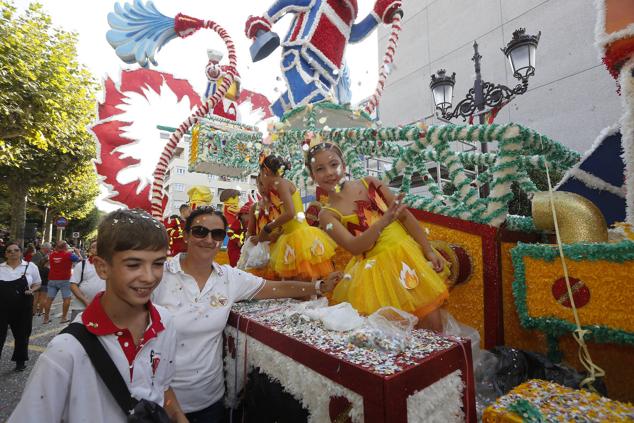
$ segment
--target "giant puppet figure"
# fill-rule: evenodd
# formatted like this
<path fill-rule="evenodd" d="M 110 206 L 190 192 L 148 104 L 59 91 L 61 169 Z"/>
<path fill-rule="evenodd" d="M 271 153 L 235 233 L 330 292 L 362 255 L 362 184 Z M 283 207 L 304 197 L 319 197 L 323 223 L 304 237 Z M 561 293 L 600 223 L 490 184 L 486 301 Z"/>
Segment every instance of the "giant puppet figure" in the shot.
<path fill-rule="evenodd" d="M 281 66 L 288 88 L 274 104 L 272 110 L 279 117 L 296 106 L 317 102 L 324 99 L 337 83 L 344 64 L 344 54 L 347 44 L 360 41 L 372 32 L 380 22 L 391 23 L 395 14 L 401 13 L 401 0 L 376 0 L 373 11 L 360 22 L 355 24 L 358 12 L 357 0 L 277 0 L 263 16 L 248 18 L 245 29 L 246 36 L 255 41 L 251 51 L 254 62 L 260 60 L 270 54 L 277 46 L 276 35 L 271 32 L 272 25 L 288 13 L 294 13 L 296 16 L 286 37 L 282 44 L 282 57 Z"/>

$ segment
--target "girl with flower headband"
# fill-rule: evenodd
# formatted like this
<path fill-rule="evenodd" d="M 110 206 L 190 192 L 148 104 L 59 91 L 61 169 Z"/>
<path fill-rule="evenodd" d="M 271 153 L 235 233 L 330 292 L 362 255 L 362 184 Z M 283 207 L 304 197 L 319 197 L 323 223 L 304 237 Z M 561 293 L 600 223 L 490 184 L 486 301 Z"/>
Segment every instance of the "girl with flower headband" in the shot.
<path fill-rule="evenodd" d="M 290 164 L 278 156 L 268 155 L 260 163 L 260 176 L 265 189 L 268 194 L 272 212 L 277 215 L 274 220 L 264 225 L 258 236 L 260 241 L 266 241 L 271 233 L 280 227 L 282 232 L 276 242 L 271 246 L 270 259 L 270 267 L 281 278 L 293 278 L 305 280 L 313 280 L 322 278 L 333 272 L 334 268 L 331 259 L 334 255 L 336 244 L 319 228 L 311 227 L 306 221 L 299 191 L 290 181 L 284 178 L 285 171 L 290 168 Z"/>
<path fill-rule="evenodd" d="M 345 164 L 341 150 L 335 144 L 323 142 L 313 146 L 308 150 L 306 165 L 317 185 L 328 192 L 328 206 L 323 207 L 319 215 L 320 226 L 342 247 L 354 255 L 345 268 L 343 280 L 334 289 L 332 299 L 335 303 L 348 302 L 362 314 L 368 315 L 385 306 L 392 306 L 413 314 L 419 317 L 419 326 L 442 332 L 442 322 L 439 309 L 449 296 L 444 281 L 450 272 L 445 262 L 432 248 L 418 222 L 402 202 L 402 195 L 396 196 L 376 178 L 366 177 L 359 180 L 345 181 Z"/>

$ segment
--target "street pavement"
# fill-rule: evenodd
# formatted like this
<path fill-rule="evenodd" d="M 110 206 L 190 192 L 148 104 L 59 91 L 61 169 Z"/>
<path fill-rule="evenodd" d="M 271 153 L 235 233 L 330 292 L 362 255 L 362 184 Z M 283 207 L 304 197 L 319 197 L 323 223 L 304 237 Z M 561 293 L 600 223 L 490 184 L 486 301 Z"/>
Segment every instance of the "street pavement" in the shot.
<path fill-rule="evenodd" d="M 11 413 L 18 403 L 27 380 L 38 358 L 45 349 L 50 340 L 64 328 L 68 324 L 61 324 L 61 299 L 58 298 L 53 304 L 51 311 L 51 322 L 45 325 L 42 324 L 43 316 L 35 316 L 33 319 L 33 328 L 29 346 L 29 359 L 26 370 L 22 372 L 14 372 L 15 362 L 9 360 L 13 352 L 13 339 L 10 329 L 5 343 L 0 360 L 0 422 L 6 422 Z"/>

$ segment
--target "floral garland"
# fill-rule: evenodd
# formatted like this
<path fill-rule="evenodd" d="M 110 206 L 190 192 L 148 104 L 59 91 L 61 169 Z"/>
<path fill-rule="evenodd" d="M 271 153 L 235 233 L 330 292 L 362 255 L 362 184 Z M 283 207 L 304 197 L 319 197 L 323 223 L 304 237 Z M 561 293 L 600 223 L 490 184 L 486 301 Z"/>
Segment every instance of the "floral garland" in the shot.
<path fill-rule="evenodd" d="M 535 226 L 532 218 L 527 216 L 512 215 L 508 215 L 505 224 L 505 228 L 512 231 L 523 232 L 541 232 Z"/>
<path fill-rule="evenodd" d="M 546 164 L 552 168 L 566 169 L 579 161 L 579 154 L 529 129 L 516 124 L 500 125 L 448 125 L 426 129 L 425 124 L 417 123 L 397 128 L 343 128 L 314 130 L 287 130 L 278 138 L 285 149 L 291 149 L 302 142 L 307 137 L 316 136 L 334 143 L 340 147 L 353 177 L 357 178 L 363 176 L 365 172 L 359 157 L 369 153 L 381 157 L 394 157 L 393 168 L 384 175 L 384 180 L 391 180 L 400 175 L 404 176 L 402 192 L 408 194 L 411 187 L 410 178 L 414 171 L 428 177 L 425 183 L 433 196 L 427 197 L 406 194 L 405 203 L 414 208 L 491 225 L 498 226 L 504 221 L 508 212 L 508 203 L 513 197 L 510 187 L 513 182 L 517 182 L 521 188 L 533 193 L 538 190 L 528 177 L 527 170 L 533 168 L 545 169 Z M 424 164 L 428 161 L 442 162 L 448 169 L 450 177 L 457 190 L 450 196 L 446 196 L 436 187 Z M 498 154 L 458 153 L 451 149 L 450 142 L 458 140 L 489 142 L 498 141 L 500 150 Z M 488 165 L 490 170 L 478 176 L 477 183 L 490 182 L 491 194 L 488 198 L 478 198 L 478 191 L 464 171 L 464 165 Z M 408 141 L 413 142 L 407 147 L 398 146 L 397 141 Z"/>
<path fill-rule="evenodd" d="M 555 317 L 532 317 L 528 312 L 526 270 L 524 259 L 528 257 L 547 262 L 551 262 L 559 258 L 558 250 L 549 244 L 527 244 L 519 243 L 511 252 L 515 279 L 512 284 L 517 312 L 522 326 L 527 329 L 537 329 L 547 334 L 549 338 L 549 354 L 553 359 L 560 356 L 556 339 L 564 334 L 573 332 L 576 328 L 574 323 Z M 634 242 L 627 241 L 611 244 L 572 244 L 563 246 L 564 252 L 567 259 L 575 261 L 606 261 L 623 264 L 630 261 L 634 261 Z M 586 338 L 602 343 L 612 342 L 622 344 L 634 345 L 634 333 L 601 325 L 587 325 L 582 328 L 589 331 Z"/>
<path fill-rule="evenodd" d="M 423 423 L 430 422 L 459 423 L 465 421 L 465 415 L 462 409 L 462 393 L 465 387 L 462 379 L 460 370 L 457 370 L 429 386 L 411 395 L 407 399 L 407 423 Z"/>
<path fill-rule="evenodd" d="M 401 127 L 380 127 L 376 122 L 370 126 L 370 117 L 362 111 L 353 111 L 345 106 L 323 101 L 318 103 L 299 107 L 287 113 L 282 121 L 274 126 L 272 138 L 276 140 L 273 146 L 276 154 L 290 158 L 292 165 L 285 175 L 297 184 L 305 186 L 312 183 L 308 170 L 305 165 L 303 146 L 307 139 L 329 141 L 339 146 L 352 178 L 367 176 L 362 157 L 393 158 L 393 167 L 382 176 L 387 181 L 403 175 L 401 191 L 406 194 L 404 201 L 412 208 L 495 226 L 501 225 L 508 215 L 508 203 L 513 197 L 510 185 L 515 182 L 527 193 L 539 191 L 526 172 L 532 169 L 567 169 L 579 161 L 580 155 L 543 135 L 517 124 L 497 125 L 449 125 L 428 127 L 421 121 Z M 256 139 L 260 134 L 235 130 L 223 133 L 222 137 L 206 127 L 201 127 L 200 139 L 208 140 L 210 149 L 198 155 L 198 162 L 215 161 L 253 171 L 257 168 L 251 159 L 264 148 Z M 318 127 L 318 110 L 333 110 L 365 123 L 366 127 L 340 128 Z M 444 195 L 425 165 L 430 161 L 441 163 L 447 168 L 456 191 L 450 195 Z M 486 142 L 498 142 L 499 153 L 455 152 L 449 144 L 455 141 Z M 410 194 L 413 173 L 420 175 L 432 196 L 422 196 Z M 488 168 L 474 179 L 466 175 L 465 166 L 484 166 Z M 306 112 L 303 129 L 291 128 L 290 120 Z M 478 186 L 488 184 L 490 188 L 489 198 L 479 198 Z M 234 148 L 246 140 L 256 147 L 243 150 Z M 227 153 L 219 148 L 229 146 Z M 404 147 L 403 142 L 411 143 Z"/>
<path fill-rule="evenodd" d="M 315 371 L 280 353 L 232 327 L 228 325 L 225 329 L 225 335 L 234 339 L 240 339 L 240 345 L 236 345 L 236 354 L 234 359 L 228 353 L 225 358 L 225 367 L 227 374 L 227 405 L 234 408 L 237 404 L 236 386 L 244 386 L 244 357 L 245 345 L 248 352 L 248 370 L 258 368 L 272 379 L 281 383 L 285 391 L 289 393 L 307 409 L 309 413 L 308 422 L 330 422 L 329 411 L 330 398 L 335 397 L 344 397 L 352 404 L 349 414 L 353 422 L 359 423 L 364 421 L 363 398 L 358 394 L 324 377 Z M 236 367 L 238 371 L 236 376 Z"/>

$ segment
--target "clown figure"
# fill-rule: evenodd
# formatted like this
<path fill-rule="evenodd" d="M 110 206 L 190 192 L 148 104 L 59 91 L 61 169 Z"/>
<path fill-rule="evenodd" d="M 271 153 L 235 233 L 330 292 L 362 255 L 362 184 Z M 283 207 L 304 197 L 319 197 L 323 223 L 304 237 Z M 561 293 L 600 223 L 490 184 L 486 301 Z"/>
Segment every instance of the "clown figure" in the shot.
<path fill-rule="evenodd" d="M 271 109 L 279 117 L 294 107 L 317 102 L 324 99 L 337 83 L 344 64 L 344 55 L 347 44 L 359 42 L 371 33 L 381 21 L 387 25 L 391 22 L 396 13 L 400 13 L 401 0 L 376 0 L 373 11 L 355 25 L 358 12 L 357 0 L 277 0 L 262 17 L 250 16 L 246 23 L 245 33 L 248 38 L 254 39 L 264 33 L 271 31 L 272 25 L 288 13 L 295 13 L 295 18 L 287 35 L 282 43 L 282 57 L 281 66 L 288 88 L 274 104 Z"/>

